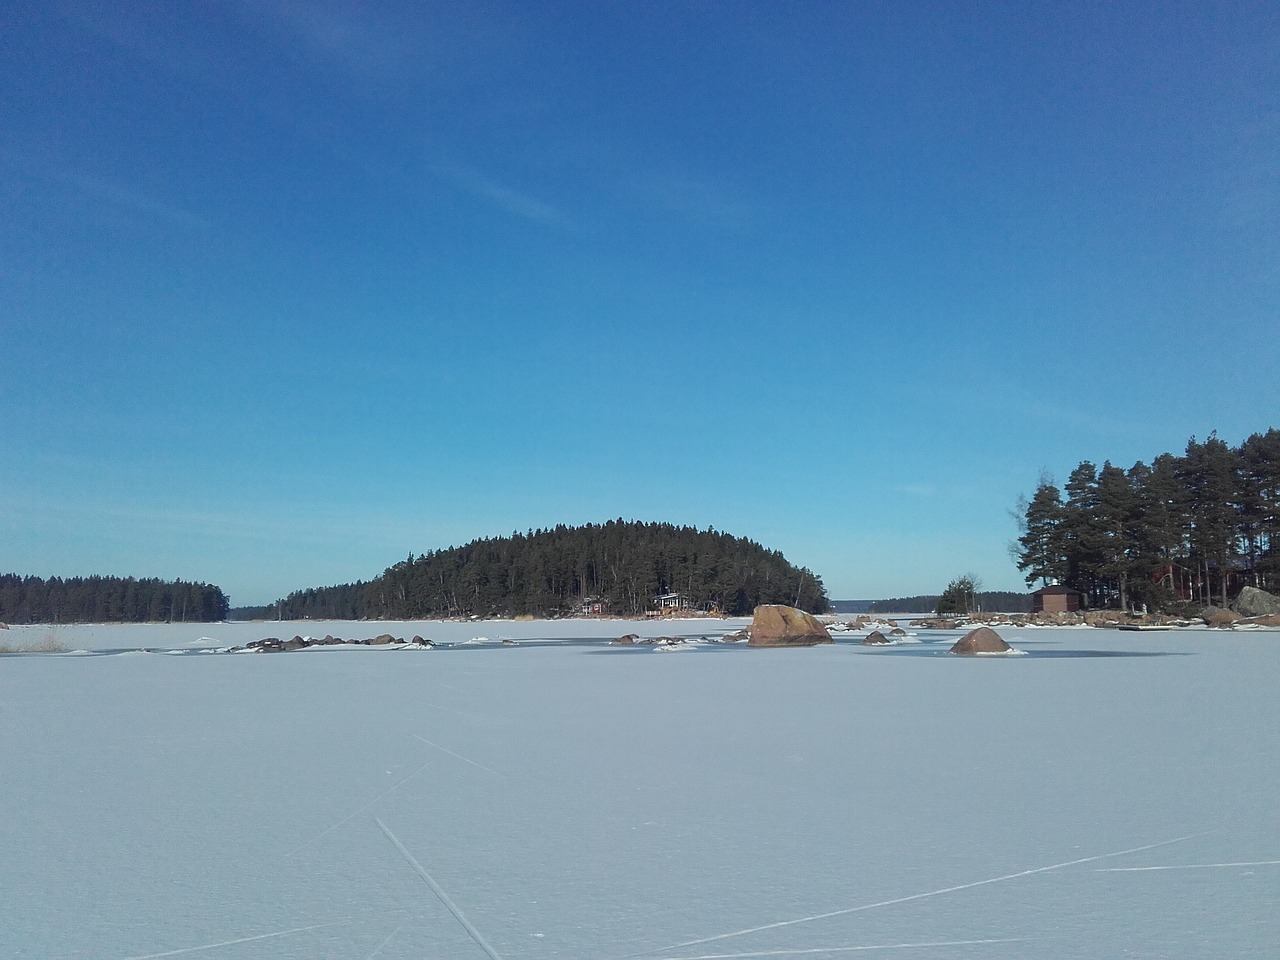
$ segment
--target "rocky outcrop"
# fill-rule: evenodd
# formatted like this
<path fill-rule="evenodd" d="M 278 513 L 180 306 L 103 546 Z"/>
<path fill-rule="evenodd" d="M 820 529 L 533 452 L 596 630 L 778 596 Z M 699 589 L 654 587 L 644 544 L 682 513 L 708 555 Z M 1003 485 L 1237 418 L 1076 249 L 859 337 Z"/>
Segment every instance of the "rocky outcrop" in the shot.
<path fill-rule="evenodd" d="M 911 621 L 912 626 L 928 629 L 935 629 L 948 630 L 955 629 L 961 624 L 955 620 L 940 618 L 925 618 Z"/>
<path fill-rule="evenodd" d="M 632 633 L 621 636 L 609 642 L 613 645 L 633 645 L 640 639 L 638 635 Z"/>
<path fill-rule="evenodd" d="M 1280 597 L 1251 586 L 1245 586 L 1230 607 L 1232 611 L 1246 618 L 1251 618 L 1275 615 L 1280 615 Z"/>
<path fill-rule="evenodd" d="M 954 644 L 950 650 L 951 654 L 973 656 L 983 654 L 993 654 L 1008 653 L 1013 649 L 993 630 L 988 627 L 980 627 L 967 634 Z"/>
<path fill-rule="evenodd" d="M 826 627 L 812 615 L 793 607 L 775 604 L 756 606 L 750 631 L 749 645 L 767 647 L 809 645 L 834 642 Z"/>
<path fill-rule="evenodd" d="M 380 645 L 393 643 L 397 642 L 396 638 L 390 634 L 385 633 L 369 639 L 365 642 L 369 645 Z"/>
<path fill-rule="evenodd" d="M 861 640 L 862 645 L 889 645 L 891 642 L 884 634 L 877 630 L 874 630 Z"/>
<path fill-rule="evenodd" d="M 720 642 L 725 643 L 735 643 L 749 640 L 749 632 L 746 628 L 732 633 L 727 634 L 720 638 Z"/>

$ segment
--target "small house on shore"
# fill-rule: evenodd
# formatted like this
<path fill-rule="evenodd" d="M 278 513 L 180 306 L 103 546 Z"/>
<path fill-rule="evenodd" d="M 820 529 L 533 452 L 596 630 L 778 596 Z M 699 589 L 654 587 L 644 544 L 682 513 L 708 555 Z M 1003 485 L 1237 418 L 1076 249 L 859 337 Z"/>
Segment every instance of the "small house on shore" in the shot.
<path fill-rule="evenodd" d="M 1078 611 L 1081 607 L 1081 596 L 1080 592 L 1058 584 L 1054 584 L 1042 588 L 1032 593 L 1032 613 L 1064 613 Z"/>
<path fill-rule="evenodd" d="M 673 611 L 680 611 L 692 608 L 693 604 L 686 596 L 677 592 L 667 593 L 654 597 L 654 608 L 660 612 Z"/>

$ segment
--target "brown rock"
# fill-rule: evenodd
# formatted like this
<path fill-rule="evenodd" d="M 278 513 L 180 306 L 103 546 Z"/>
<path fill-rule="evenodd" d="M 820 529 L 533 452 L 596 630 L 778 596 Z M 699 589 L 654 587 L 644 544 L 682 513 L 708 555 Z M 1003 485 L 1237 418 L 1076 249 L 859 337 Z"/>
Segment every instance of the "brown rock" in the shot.
<path fill-rule="evenodd" d="M 368 640 L 367 643 L 371 645 L 383 645 L 397 642 L 395 637 L 389 634 L 384 633 Z"/>
<path fill-rule="evenodd" d="M 639 636 L 635 634 L 627 634 L 610 641 L 611 645 L 633 645 L 639 640 Z"/>
<path fill-rule="evenodd" d="M 1203 609 L 1199 615 L 1206 625 L 1216 627 L 1228 627 L 1242 619 L 1239 615 L 1232 611 L 1212 606 Z"/>
<path fill-rule="evenodd" d="M 970 656 L 980 654 L 1003 653 L 1009 652 L 1013 649 L 993 630 L 987 627 L 980 627 L 969 632 L 957 642 L 949 651 L 953 654 Z"/>
<path fill-rule="evenodd" d="M 861 643 L 865 645 L 886 645 L 892 642 L 878 630 L 872 632 L 862 639 Z"/>
<path fill-rule="evenodd" d="M 810 645 L 834 642 L 826 627 L 812 615 L 798 609 L 784 605 L 770 604 L 756 607 L 750 632 L 749 646 L 779 646 Z"/>
<path fill-rule="evenodd" d="M 726 635 L 720 638 L 720 641 L 724 643 L 733 643 L 742 642 L 748 640 L 748 631 L 744 629 Z"/>
<path fill-rule="evenodd" d="M 889 632 L 889 637 L 903 637 L 907 635 L 905 630 L 895 625 Z"/>

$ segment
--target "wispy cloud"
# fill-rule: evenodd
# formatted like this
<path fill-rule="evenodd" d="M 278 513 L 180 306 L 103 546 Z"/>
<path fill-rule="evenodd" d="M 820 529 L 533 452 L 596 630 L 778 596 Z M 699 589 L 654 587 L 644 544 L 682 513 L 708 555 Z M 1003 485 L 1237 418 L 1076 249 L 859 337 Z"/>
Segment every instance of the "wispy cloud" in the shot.
<path fill-rule="evenodd" d="M 92 199 L 106 205 L 186 228 L 207 229 L 210 225 L 206 219 L 177 205 L 172 204 L 125 184 L 106 178 L 86 175 L 68 171 L 63 173 L 61 180 Z"/>
<path fill-rule="evenodd" d="M 717 180 L 680 174 L 661 175 L 653 174 L 639 187 L 642 198 L 659 211 L 676 216 L 698 227 L 723 230 L 735 230 L 751 224 L 759 214 L 757 207 L 724 183 Z"/>
<path fill-rule="evenodd" d="M 570 226 L 571 221 L 566 213 L 553 205 L 488 178 L 472 168 L 460 166 L 436 167 L 437 173 L 447 180 L 468 193 L 511 215 L 550 226 L 562 228 Z"/>
<path fill-rule="evenodd" d="M 63 161 L 51 152 L 41 149 L 40 145 L 27 143 L 16 147 L 12 144 L 0 144 L 0 167 L 21 178 L 43 184 L 65 193 L 76 195 L 112 213 L 124 213 L 189 229 L 205 230 L 211 227 L 210 221 L 185 208 L 118 179 L 84 171 Z"/>
<path fill-rule="evenodd" d="M 266 19 L 285 37 L 298 43 L 315 56 L 361 75 L 378 76 L 397 73 L 415 59 L 417 40 L 405 24 L 394 24 L 386 13 L 364 7 L 344 4 L 291 0 L 257 0 L 242 5 L 246 12 Z"/>

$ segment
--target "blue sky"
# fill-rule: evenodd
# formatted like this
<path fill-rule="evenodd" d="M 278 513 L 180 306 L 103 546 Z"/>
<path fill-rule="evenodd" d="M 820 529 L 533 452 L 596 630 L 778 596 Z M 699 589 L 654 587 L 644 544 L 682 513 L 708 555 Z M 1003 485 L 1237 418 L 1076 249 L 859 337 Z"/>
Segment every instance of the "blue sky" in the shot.
<path fill-rule="evenodd" d="M 822 575 L 833 598 L 935 593 L 956 573 L 975 572 L 993 589 L 1022 587 L 1006 548 L 1017 532 L 1008 511 L 1045 468 L 1061 480 L 1083 458 L 1129 465 L 1216 431 L 1231 443 L 1280 422 L 1280 10 L 1270 3 L 961 4 L 947 3 L 355 3 L 291 0 L 166 4 L 9 3 L 0 52 L 0 569 L 47 576 L 104 573 L 203 580 L 224 586 L 235 604 L 267 602 L 293 589 L 372 577 L 405 555 L 519 530 L 624 517 L 713 527 L 758 540 Z"/>

